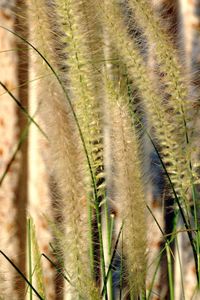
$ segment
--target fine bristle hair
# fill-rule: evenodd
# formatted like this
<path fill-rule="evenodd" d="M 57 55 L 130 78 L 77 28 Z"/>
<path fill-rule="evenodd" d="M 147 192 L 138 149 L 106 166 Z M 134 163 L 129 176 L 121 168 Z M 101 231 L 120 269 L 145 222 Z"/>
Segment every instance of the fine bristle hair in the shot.
<path fill-rule="evenodd" d="M 138 0 L 129 0 L 129 4 L 133 10 L 134 14 L 134 17 L 143 30 L 146 37 L 149 43 L 154 45 L 153 49 L 155 53 L 155 58 L 158 64 L 159 69 L 162 74 L 162 83 L 163 81 L 165 92 L 169 95 L 165 102 L 166 106 L 165 118 L 168 118 L 168 123 L 176 123 L 176 128 L 171 128 L 170 141 L 168 141 L 168 149 L 164 149 L 165 161 L 169 164 L 168 171 L 171 175 L 172 180 L 176 188 L 176 192 L 181 195 L 182 199 L 186 197 L 186 193 L 190 188 L 190 184 L 191 180 L 195 181 L 195 177 L 190 165 L 191 161 L 192 146 L 190 142 L 191 134 L 190 125 L 192 117 L 194 103 L 188 97 L 188 86 L 184 78 L 182 68 L 178 58 L 178 54 L 167 31 L 161 26 L 161 22 L 148 1 Z"/>
<path fill-rule="evenodd" d="M 90 16 L 86 13 L 90 12 L 91 5 L 86 1 L 73 1 L 56 1 L 56 9 L 58 17 L 58 23 L 63 33 L 62 40 L 66 46 L 64 47 L 63 51 L 66 55 L 66 64 L 68 67 L 67 77 L 70 84 L 70 91 L 72 95 L 74 108 L 78 119 L 81 124 L 81 127 L 92 168 L 93 173 L 95 174 L 97 168 L 102 169 L 102 162 L 99 158 L 101 157 L 100 153 L 102 152 L 101 131 L 100 101 L 99 80 L 98 68 L 94 65 L 96 60 L 99 56 L 97 45 L 97 39 L 93 35 L 92 28 L 89 28 Z"/>
<path fill-rule="evenodd" d="M 67 77 L 69 81 L 71 94 L 75 112 L 79 121 L 84 141 L 90 175 L 90 179 L 91 191 L 89 195 L 91 205 L 89 214 L 94 216 L 93 221 L 96 225 L 97 233 L 97 239 L 100 244 L 99 246 L 94 245 L 94 258 L 96 255 L 96 249 L 100 248 L 100 256 L 101 274 L 105 279 L 105 261 L 102 241 L 101 218 L 101 210 L 100 206 L 105 194 L 104 172 L 103 149 L 102 116 L 101 105 L 103 93 L 102 90 L 101 67 L 101 62 L 103 57 L 102 46 L 101 28 L 96 10 L 95 3 L 91 1 L 71 1 L 55 1 L 56 5 L 56 10 L 58 17 L 58 24 L 63 33 L 62 40 L 65 46 L 63 50 L 66 55 L 66 64 L 68 68 Z M 95 245 L 96 243 L 95 238 L 93 232 L 92 237 Z M 93 268 L 98 269 L 95 264 Z"/>
<path fill-rule="evenodd" d="M 36 57 L 35 68 L 35 73 L 45 76 L 38 84 L 38 97 L 40 97 L 42 106 L 41 115 L 44 119 L 46 124 L 46 130 L 49 140 L 51 157 L 50 162 L 53 174 L 57 182 L 58 188 L 62 199 L 59 208 L 64 216 L 65 230 L 64 239 L 58 240 L 63 250 L 65 267 L 68 272 L 71 284 L 66 287 L 66 294 L 78 300 L 81 297 L 89 299 L 99 299 L 98 293 L 92 280 L 89 266 L 90 262 L 89 256 L 88 225 L 87 191 L 86 190 L 88 177 L 84 152 L 76 122 L 69 103 L 69 97 L 64 94 L 60 84 L 52 71 L 41 58 Z M 48 7 L 44 1 L 36 1 L 32 0 L 29 5 L 29 16 L 31 31 L 31 37 L 34 44 L 59 76 L 59 72 L 55 58 L 55 52 L 52 39 L 54 35 L 49 26 L 47 11 Z"/>
<path fill-rule="evenodd" d="M 187 88 L 185 85 L 177 59 L 176 52 L 170 42 L 166 34 L 157 33 L 159 26 L 152 28 L 156 33 L 151 33 L 149 40 L 150 43 L 154 43 L 157 50 L 161 70 L 163 71 L 163 80 L 165 84 L 166 91 L 169 95 L 169 100 L 165 99 L 151 78 L 149 69 L 141 55 L 139 47 L 135 40 L 129 36 L 121 13 L 120 6 L 113 1 L 99 1 L 98 5 L 101 12 L 102 22 L 105 28 L 109 33 L 113 43 L 118 50 L 121 58 L 127 66 L 127 70 L 131 78 L 136 85 L 146 112 L 147 117 L 149 124 L 153 124 L 153 129 L 155 132 L 155 137 L 161 145 L 162 158 L 167 167 L 167 170 L 176 189 L 176 193 L 181 195 L 182 198 L 186 198 L 185 192 L 189 190 L 191 179 L 195 181 L 196 177 L 192 172 L 190 166 L 192 148 L 189 139 L 191 134 L 189 127 L 191 119 L 190 113 L 192 113 L 192 105 L 187 98 Z M 169 45 L 164 42 L 165 47 L 164 51 L 161 41 L 156 42 L 155 35 L 169 41 Z M 155 23 L 153 14 L 151 14 L 152 23 Z M 112 14 L 107 13 L 112 10 Z M 174 128 L 174 123 L 176 123 L 176 128 Z M 140 9 L 143 13 L 143 8 Z"/>
<path fill-rule="evenodd" d="M 146 276 L 146 243 L 145 204 L 144 193 L 142 183 L 142 178 L 140 162 L 138 136 L 137 135 L 133 128 L 133 121 L 131 116 L 127 91 L 123 87 L 123 78 L 119 82 L 118 86 L 113 84 L 108 75 L 105 75 L 106 94 L 107 98 L 110 115 L 111 131 L 112 154 L 114 169 L 114 192 L 112 196 L 113 202 L 117 209 L 118 213 L 117 221 L 118 225 L 117 232 L 123 223 L 123 245 L 125 254 L 127 258 L 127 273 L 125 274 L 129 287 L 130 296 L 135 298 L 144 293 Z"/>
<path fill-rule="evenodd" d="M 173 0 L 28 0 L 26 17 L 21 6 L 13 12 L 20 20 L 20 27 L 27 22 L 25 32 L 19 27 L 8 33 L 20 40 L 17 52 L 22 62 L 26 54 L 27 79 L 22 84 L 31 98 L 26 104 L 14 97 L 5 84 L 5 90 L 18 105 L 28 119 L 26 137 L 30 126 L 36 126 L 46 139 L 45 146 L 39 142 L 38 151 L 44 161 L 45 182 L 41 183 L 49 197 L 47 201 L 39 194 L 34 194 L 34 183 L 40 190 L 39 179 L 36 184 L 30 175 L 26 186 L 30 187 L 27 204 L 48 202 L 45 218 L 45 229 L 51 237 L 51 242 L 41 235 L 46 244 L 42 248 L 32 220 L 28 218 L 27 243 L 27 277 L 34 286 L 28 285 L 31 300 L 35 286 L 42 298 L 49 298 L 47 282 L 59 299 L 88 300 L 150 299 L 156 297 L 165 298 L 164 293 L 171 299 L 176 298 L 175 287 L 176 252 L 180 242 L 176 235 L 184 231 L 189 239 L 193 268 L 194 285 L 200 285 L 200 273 L 199 194 L 199 132 L 198 78 L 185 70 L 178 43 L 180 30 L 177 25 L 173 27 L 178 18 L 169 14 L 173 9 Z M 33 138 L 30 133 L 26 166 L 37 177 L 39 172 L 36 165 Z M 46 280 L 44 265 L 40 263 L 41 255 L 53 268 L 52 281 Z M 178 254 L 180 269 L 184 270 L 184 256 Z M 4 274 L 0 274 L 0 280 L 4 286 Z M 19 136 L 19 151 L 23 142 Z M 187 69 L 194 63 L 188 60 Z M 16 51 L 16 49 L 3 49 L 3 51 Z M 13 159 L 8 164 L 7 174 Z M 167 2 L 166 11 L 162 8 Z M 34 200 L 41 197 L 40 202 Z M 32 120 L 36 115 L 37 121 Z"/>

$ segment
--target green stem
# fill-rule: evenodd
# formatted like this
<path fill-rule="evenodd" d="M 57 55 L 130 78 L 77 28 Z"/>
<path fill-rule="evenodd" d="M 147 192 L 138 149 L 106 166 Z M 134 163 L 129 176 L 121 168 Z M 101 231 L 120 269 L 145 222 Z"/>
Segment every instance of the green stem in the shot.
<path fill-rule="evenodd" d="M 170 249 L 169 242 L 166 242 L 165 246 L 166 246 L 167 261 L 168 271 L 169 284 L 170 296 L 170 300 L 174 300 L 174 289 L 173 272 L 173 266 L 172 262 Z"/>
<path fill-rule="evenodd" d="M 43 296 L 42 298 L 41 296 L 33 286 L 30 282 L 20 270 L 14 263 L 12 260 L 10 260 L 8 256 L 1 250 L 0 251 L 0 255 L 1 253 L 4 257 L 13 267 L 25 281 L 34 292 L 36 295 L 40 300 L 44 300 Z"/>
<path fill-rule="evenodd" d="M 104 277 L 106 273 L 105 270 L 105 263 L 103 247 L 102 230 L 100 214 L 98 199 L 97 188 L 96 183 L 95 176 L 93 172 L 88 152 L 84 139 L 83 135 L 82 130 L 77 117 L 73 106 L 71 100 L 65 87 L 62 81 L 59 76 L 51 65 L 41 52 L 35 47 L 27 40 L 20 35 L 13 31 L 5 27 L 0 25 L 0 27 L 13 34 L 17 37 L 19 38 L 32 48 L 42 59 L 45 62 L 52 72 L 60 85 L 65 95 L 69 105 L 77 127 L 83 147 L 86 157 L 92 182 L 93 192 L 94 192 L 95 206 L 97 220 L 98 228 L 98 233 L 100 245 L 101 265 L 102 273 Z M 105 281 L 105 276 L 104 279 Z"/>
<path fill-rule="evenodd" d="M 183 300 L 185 300 L 185 296 L 184 285 L 183 279 L 182 266 L 181 258 L 179 248 L 177 236 L 175 240 L 176 245 L 176 249 L 178 257 L 179 264 L 180 270 L 181 286 L 182 290 L 182 294 Z"/>

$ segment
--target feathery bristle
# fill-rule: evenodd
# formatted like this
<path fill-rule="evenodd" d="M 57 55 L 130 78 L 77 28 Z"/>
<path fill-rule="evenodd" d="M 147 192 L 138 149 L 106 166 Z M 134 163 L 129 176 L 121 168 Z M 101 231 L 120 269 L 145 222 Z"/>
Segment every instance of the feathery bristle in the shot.
<path fill-rule="evenodd" d="M 65 265 L 70 277 L 71 286 L 67 286 L 67 294 L 78 300 L 80 296 L 89 299 L 98 299 L 98 293 L 92 280 L 89 268 L 88 230 L 89 230 L 88 222 L 87 193 L 86 187 L 88 186 L 87 182 L 86 161 L 84 151 L 73 114 L 59 83 L 48 67 L 37 58 L 36 65 L 36 72 L 46 75 L 40 82 L 38 88 L 39 94 L 42 104 L 42 109 L 41 114 L 46 123 L 46 131 L 49 138 L 51 157 L 50 162 L 52 170 L 58 185 L 59 192 L 61 196 L 60 207 L 60 212 L 64 219 L 66 229 L 63 241 L 58 239 L 63 250 Z M 37 1 L 32 0 L 30 4 L 29 14 L 32 30 L 31 35 L 34 41 L 34 45 L 39 49 L 50 64 L 58 73 L 58 67 L 56 63 L 55 51 L 53 45 L 53 34 L 50 28 L 49 22 L 45 23 L 47 19 L 46 11 L 47 7 L 44 2 L 37 5 Z"/>

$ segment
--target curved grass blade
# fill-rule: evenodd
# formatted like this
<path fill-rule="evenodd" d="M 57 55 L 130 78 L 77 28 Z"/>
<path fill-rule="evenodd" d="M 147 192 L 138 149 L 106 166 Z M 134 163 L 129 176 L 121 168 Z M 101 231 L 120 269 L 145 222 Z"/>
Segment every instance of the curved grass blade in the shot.
<path fill-rule="evenodd" d="M 40 51 L 25 38 L 17 33 L 5 27 L 0 25 L 0 28 L 2 28 L 7 31 L 13 34 L 24 42 L 34 50 L 42 59 L 52 72 L 55 77 L 57 80 L 65 95 L 67 100 L 76 124 L 80 137 L 82 143 L 88 166 L 91 179 L 92 186 L 94 195 L 96 214 L 97 212 L 98 233 L 98 238 L 102 244 L 102 234 L 101 221 L 98 204 L 98 193 L 96 180 L 95 175 L 93 172 L 92 167 L 90 160 L 89 155 L 84 138 L 80 124 L 72 104 L 71 100 L 67 91 L 62 81 L 51 64 L 48 61 Z M 103 260 L 103 255 L 102 257 L 102 262 Z M 105 282 L 105 278 L 104 276 L 104 280 Z"/>
<path fill-rule="evenodd" d="M 144 126 L 138 117 L 135 116 L 135 114 L 134 114 L 134 118 L 136 118 L 142 128 L 149 139 L 154 149 L 155 150 L 162 167 L 166 176 L 167 176 L 168 181 L 171 188 L 180 212 L 181 216 L 183 220 L 184 225 L 188 233 L 188 236 L 193 250 L 194 256 L 195 257 L 196 257 L 196 254 L 195 254 L 196 252 L 194 243 L 191 231 L 190 230 L 190 225 L 187 221 L 179 200 L 169 174 L 163 161 L 159 151 L 156 146 L 151 136 L 148 131 L 144 128 Z M 197 264 L 197 262 L 196 258 L 195 259 L 195 264 Z"/>
<path fill-rule="evenodd" d="M 32 270 L 32 244 L 31 235 L 31 231 L 32 227 L 31 229 L 32 224 L 31 223 L 31 219 L 29 218 L 27 223 L 28 239 L 28 263 L 29 281 L 32 286 L 32 279 L 33 275 Z M 34 299 L 33 298 L 32 288 L 31 290 L 30 288 L 30 300 Z"/>
<path fill-rule="evenodd" d="M 34 124 L 45 137 L 45 138 L 49 139 L 48 138 L 46 134 L 41 128 L 35 120 L 30 116 L 28 112 L 21 103 L 5 85 L 0 81 L 0 85 L 2 86 L 15 102 L 27 118 Z"/>
<path fill-rule="evenodd" d="M 41 300 L 45 300 L 45 299 L 41 297 L 41 296 L 37 291 L 32 285 L 26 277 L 14 263 L 12 260 L 10 260 L 8 256 L 1 250 L 0 251 L 0 255 L 1 253 L 4 257 L 13 267 L 25 281 L 30 287 L 34 292 L 37 297 Z"/>
<path fill-rule="evenodd" d="M 86 157 L 87 162 L 89 169 L 90 174 L 93 188 L 94 193 L 95 203 L 98 203 L 98 194 L 96 182 L 94 173 L 93 172 L 92 167 L 87 149 L 84 139 L 80 124 L 77 117 L 70 98 L 66 89 L 59 76 L 51 65 L 41 52 L 25 38 L 19 34 L 15 32 L 10 29 L 0 25 L 0 29 L 1 28 L 13 34 L 24 42 L 29 46 L 39 55 L 49 68 L 52 72 L 56 78 L 62 89 L 67 100 L 74 118 L 81 140 Z M 98 211 L 98 207 L 96 207 L 97 212 Z M 101 234 L 99 234 L 99 237 L 101 237 Z"/>
<path fill-rule="evenodd" d="M 34 82 L 38 80 L 46 77 L 51 75 L 53 75 L 49 73 L 49 74 L 38 76 L 32 79 L 27 80 L 29 81 L 25 81 L 21 84 L 19 84 L 15 87 L 13 87 L 9 90 L 12 91 L 13 91 L 19 88 L 24 87 L 25 87 L 29 84 Z M 2 93 L 1 92 L 0 97 L 7 93 L 7 91 L 6 91 Z"/>
<path fill-rule="evenodd" d="M 190 227 L 192 227 L 188 223 L 185 216 L 184 212 L 182 208 L 179 200 L 169 174 L 164 163 L 158 150 L 150 135 L 148 135 L 152 144 L 161 163 L 163 169 L 166 175 L 173 193 L 181 215 L 183 222 L 188 234 L 188 238 L 189 238 L 193 253 L 195 262 L 196 273 L 198 282 L 199 282 L 198 267 L 198 260 L 196 251 L 194 241 L 192 234 L 191 230 L 190 232 Z"/>
<path fill-rule="evenodd" d="M 144 132 L 146 134 L 150 141 L 157 155 L 168 181 L 176 202 L 178 206 L 178 208 L 188 235 L 189 240 L 191 245 L 195 263 L 195 266 L 197 279 L 198 283 L 200 279 L 199 276 L 199 269 L 198 254 L 196 250 L 195 240 L 194 239 L 192 235 L 192 231 L 190 230 L 191 226 L 191 225 L 188 219 L 188 223 L 187 221 L 184 212 L 182 208 L 178 197 L 173 184 L 171 180 L 170 176 L 164 163 L 161 156 L 159 151 L 152 138 L 148 131 L 144 126 L 144 125 L 136 115 L 133 111 L 132 114 L 133 116 L 140 125 Z"/>
<path fill-rule="evenodd" d="M 56 258 L 58 262 L 62 267 L 64 271 L 68 276 L 69 278 L 70 276 L 70 275 L 66 269 L 64 265 L 64 262 L 60 256 L 59 258 L 59 255 L 55 248 L 54 247 L 51 242 L 49 244 L 53 254 Z"/>
<path fill-rule="evenodd" d="M 5 170 L 3 174 L 0 179 L 0 186 L 1 186 L 11 166 L 15 159 L 17 154 L 26 138 L 27 138 L 29 127 L 31 123 L 30 121 L 29 123 L 26 128 L 25 128 L 21 134 L 21 135 L 15 150 L 7 165 Z"/>
<path fill-rule="evenodd" d="M 65 275 L 57 265 L 57 264 L 52 261 L 46 254 L 42 253 L 42 256 L 46 258 L 55 268 L 60 275 L 71 285 L 73 284 L 71 283 L 69 278 Z"/>

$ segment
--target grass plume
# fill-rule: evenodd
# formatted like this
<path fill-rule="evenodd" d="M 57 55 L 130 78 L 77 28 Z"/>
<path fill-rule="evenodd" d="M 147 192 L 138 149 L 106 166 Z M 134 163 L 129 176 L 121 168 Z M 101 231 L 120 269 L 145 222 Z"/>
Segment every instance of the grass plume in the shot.
<path fill-rule="evenodd" d="M 133 121 L 130 114 L 129 99 L 120 81 L 118 86 L 114 86 L 112 81 L 107 78 L 106 82 L 108 103 L 109 102 L 110 121 L 112 125 L 111 137 L 113 149 L 113 157 L 115 169 L 114 182 L 114 191 L 113 200 L 117 208 L 119 218 L 123 224 L 124 251 L 127 258 L 127 278 L 131 297 L 135 298 L 144 293 L 145 288 L 146 266 L 146 260 L 145 256 L 146 248 L 146 235 L 145 212 L 145 203 L 140 162 L 138 138 L 133 126 Z"/>
<path fill-rule="evenodd" d="M 72 113 L 65 97 L 62 92 L 59 84 L 46 65 L 42 62 L 37 60 L 37 68 L 36 73 L 51 74 L 42 80 L 42 88 L 39 89 L 39 97 L 41 97 L 42 107 L 42 117 L 47 121 L 46 126 L 46 132 L 50 140 L 51 164 L 53 171 L 53 175 L 55 176 L 61 196 L 61 202 L 59 210 L 62 210 L 66 224 L 65 238 L 60 242 L 65 254 L 66 269 L 70 275 L 70 280 L 74 286 L 68 286 L 68 292 L 73 293 L 73 299 L 85 296 L 88 299 L 98 299 L 98 294 L 92 281 L 90 272 L 87 267 L 89 264 L 88 234 L 87 205 L 87 195 L 85 189 L 88 177 L 83 168 L 85 164 L 85 160 L 80 138 L 77 132 L 77 127 L 73 118 Z M 32 31 L 32 36 L 34 43 L 51 65 L 57 69 L 54 53 L 52 38 L 53 34 L 49 27 L 47 11 L 47 7 L 44 2 L 32 0 L 30 4 L 29 15 Z"/>
<path fill-rule="evenodd" d="M 43 133 L 47 138 L 49 145 L 48 171 L 56 186 L 56 195 L 52 194 L 52 200 L 57 203 L 51 207 L 56 210 L 56 220 L 48 220 L 57 245 L 50 245 L 55 256 L 55 260 L 43 255 L 56 269 L 65 282 L 64 296 L 68 299 L 112 300 L 125 298 L 145 300 L 153 295 L 156 275 L 164 252 L 166 256 L 170 300 L 174 298 L 173 251 L 172 241 L 176 239 L 178 214 L 182 217 L 194 257 L 195 270 L 198 281 L 200 272 L 200 246 L 198 215 L 198 192 L 196 188 L 198 181 L 198 160 L 195 168 L 193 159 L 194 149 L 192 111 L 194 103 L 188 98 L 188 89 L 178 57 L 178 53 L 171 44 L 170 37 L 163 28 L 149 1 L 139 0 L 116 1 L 112 0 L 31 0 L 27 3 L 30 33 L 30 42 L 16 33 L 15 36 L 29 45 L 30 64 L 37 82 L 37 100 L 40 104 L 40 119 L 45 124 Z M 155 176 L 163 176 L 161 185 L 158 177 L 159 203 L 161 209 L 161 200 L 170 196 L 177 205 L 169 208 L 175 211 L 168 236 L 153 211 L 156 201 L 149 205 L 145 192 L 146 177 L 144 173 L 146 161 L 151 164 L 150 158 L 143 157 L 141 133 L 141 129 L 151 145 L 151 149 L 157 157 L 160 172 Z M 148 256 L 147 242 L 148 232 L 146 221 L 148 213 L 161 231 L 164 243 L 157 245 L 159 256 L 152 280 L 147 291 L 146 285 L 148 269 Z M 29 280 L 13 265 L 18 272 L 35 292 L 32 287 L 32 252 L 37 262 L 41 259 L 34 226 L 29 227 Z M 142 48 L 141 37 L 154 51 L 157 69 L 160 73 L 154 78 L 146 60 L 147 50 Z M 35 270 L 39 298 L 45 298 L 45 288 L 42 278 L 42 266 L 38 263 Z M 30 116 L 27 109 L 1 84 L 28 118 L 29 123 L 41 128 Z M 168 180 L 166 196 L 162 190 Z M 4 252 L 0 251 L 3 256 L 9 261 Z M 6 177 L 9 166 L 1 181 Z M 30 292 L 30 299 L 35 294 Z M 24 136 L 29 132 L 27 127 Z M 114 232 L 118 233 L 117 239 Z"/>

